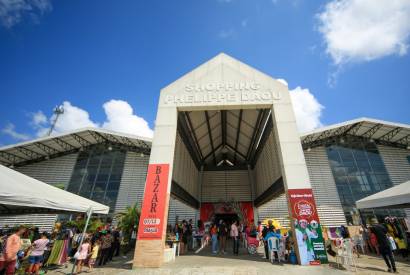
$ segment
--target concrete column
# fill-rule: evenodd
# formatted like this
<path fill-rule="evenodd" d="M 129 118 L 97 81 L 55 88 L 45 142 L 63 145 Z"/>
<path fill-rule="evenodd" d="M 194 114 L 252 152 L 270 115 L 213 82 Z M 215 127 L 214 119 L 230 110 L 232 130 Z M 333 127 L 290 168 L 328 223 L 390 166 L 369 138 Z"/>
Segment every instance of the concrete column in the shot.
<path fill-rule="evenodd" d="M 167 183 L 166 195 L 164 200 L 157 203 L 165 206 L 164 212 L 160 218 L 162 218 L 162 233 L 160 237 L 152 238 L 137 239 L 133 263 L 133 267 L 160 267 L 163 263 L 163 258 L 166 234 L 166 230 L 168 215 L 171 185 L 172 179 L 173 165 L 177 128 L 177 111 L 176 107 L 165 107 L 160 105 L 157 114 L 154 136 L 149 163 L 149 165 L 162 164 L 169 164 L 169 169 Z M 142 232 L 144 228 L 143 222 L 141 219 L 140 221 L 138 233 Z M 145 190 L 147 190 L 147 185 L 151 183 L 146 182 Z M 144 192 L 144 199 L 147 195 Z M 147 211 L 146 209 L 142 209 L 142 211 Z"/>
<path fill-rule="evenodd" d="M 300 238 L 301 230 L 295 231 L 304 222 L 299 222 L 305 220 L 309 223 L 313 220 L 318 222 L 316 206 L 312 193 L 312 189 L 308 172 L 298 131 L 290 97 L 289 91 L 282 94 L 282 100 L 274 102 L 272 109 L 273 126 L 275 137 L 276 145 L 278 149 L 282 175 L 287 196 L 288 202 L 290 221 L 295 242 L 304 238 Z M 309 264 L 312 259 L 306 260 L 312 253 L 304 251 L 309 247 L 305 241 L 301 241 L 295 248 L 299 263 L 302 264 Z M 320 230 L 318 230 L 318 234 L 322 237 Z M 327 260 L 326 255 L 323 259 Z M 309 209 L 301 209 L 306 207 Z M 315 246 L 320 246 L 320 243 Z"/>

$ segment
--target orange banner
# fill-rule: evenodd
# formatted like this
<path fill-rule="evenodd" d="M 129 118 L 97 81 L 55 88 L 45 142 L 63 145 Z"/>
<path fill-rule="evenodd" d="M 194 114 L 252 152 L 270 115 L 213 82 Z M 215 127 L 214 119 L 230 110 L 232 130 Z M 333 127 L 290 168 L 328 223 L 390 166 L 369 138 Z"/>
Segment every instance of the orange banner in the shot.
<path fill-rule="evenodd" d="M 161 239 L 163 230 L 164 229 L 165 207 L 167 191 L 169 168 L 169 164 L 149 164 L 147 174 L 144 196 L 138 230 L 138 240 L 143 239 L 145 240 L 150 239 Z"/>

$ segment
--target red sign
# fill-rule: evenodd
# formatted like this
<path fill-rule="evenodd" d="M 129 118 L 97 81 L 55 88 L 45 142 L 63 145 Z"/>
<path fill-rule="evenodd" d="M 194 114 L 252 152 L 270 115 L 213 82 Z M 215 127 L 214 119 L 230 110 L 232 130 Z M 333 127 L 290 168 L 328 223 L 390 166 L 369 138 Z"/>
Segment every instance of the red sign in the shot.
<path fill-rule="evenodd" d="M 317 211 L 316 210 L 315 203 L 312 191 L 312 189 L 289 189 L 288 191 L 290 204 L 292 208 L 292 217 L 298 220 L 303 219 L 307 220 L 309 223 L 312 219 L 318 221 Z"/>
<path fill-rule="evenodd" d="M 143 239 L 161 239 L 164 227 L 165 207 L 167 191 L 169 168 L 169 164 L 149 164 L 147 174 L 144 196 L 138 230 L 138 240 Z"/>

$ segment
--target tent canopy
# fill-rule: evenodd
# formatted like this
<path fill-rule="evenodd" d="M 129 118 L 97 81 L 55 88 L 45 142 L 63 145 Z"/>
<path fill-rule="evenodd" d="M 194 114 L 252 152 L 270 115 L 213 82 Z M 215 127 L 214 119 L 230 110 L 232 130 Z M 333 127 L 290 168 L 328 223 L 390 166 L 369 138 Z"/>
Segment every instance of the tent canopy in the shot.
<path fill-rule="evenodd" d="M 92 213 L 101 214 L 107 214 L 109 211 L 109 207 L 63 190 L 42 182 L 18 172 L 4 166 L 0 164 L 0 214 L 18 214 L 41 213 L 85 213 L 92 207 Z"/>
<path fill-rule="evenodd" d="M 364 198 L 356 202 L 356 204 L 359 209 L 368 208 L 410 208 L 410 180 L 401 184 L 385 190 Z"/>

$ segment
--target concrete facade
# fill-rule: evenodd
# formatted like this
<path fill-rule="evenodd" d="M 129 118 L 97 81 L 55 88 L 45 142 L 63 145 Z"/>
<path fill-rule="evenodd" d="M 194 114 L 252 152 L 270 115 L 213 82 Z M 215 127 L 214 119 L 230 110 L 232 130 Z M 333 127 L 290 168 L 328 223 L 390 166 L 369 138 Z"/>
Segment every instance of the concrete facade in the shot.
<path fill-rule="evenodd" d="M 158 202 L 165 205 L 165 211 L 155 218 L 166 222 L 167 220 L 173 173 L 179 173 L 174 171 L 175 150 L 177 137 L 178 111 L 248 109 L 269 108 L 273 123 L 273 131 L 280 169 L 286 191 L 293 189 L 311 189 L 309 176 L 302 148 L 297 130 L 292 104 L 287 86 L 239 61 L 224 54 L 220 54 L 214 58 L 190 72 L 173 83 L 161 90 L 156 120 L 156 124 L 149 165 L 169 164 L 169 170 L 166 200 Z M 138 239 L 135 252 L 134 267 L 157 267 L 162 266 L 166 232 L 166 226 L 163 225 L 161 239 Z M 140 220 L 139 232 L 146 232 L 147 225 L 145 220 Z"/>

